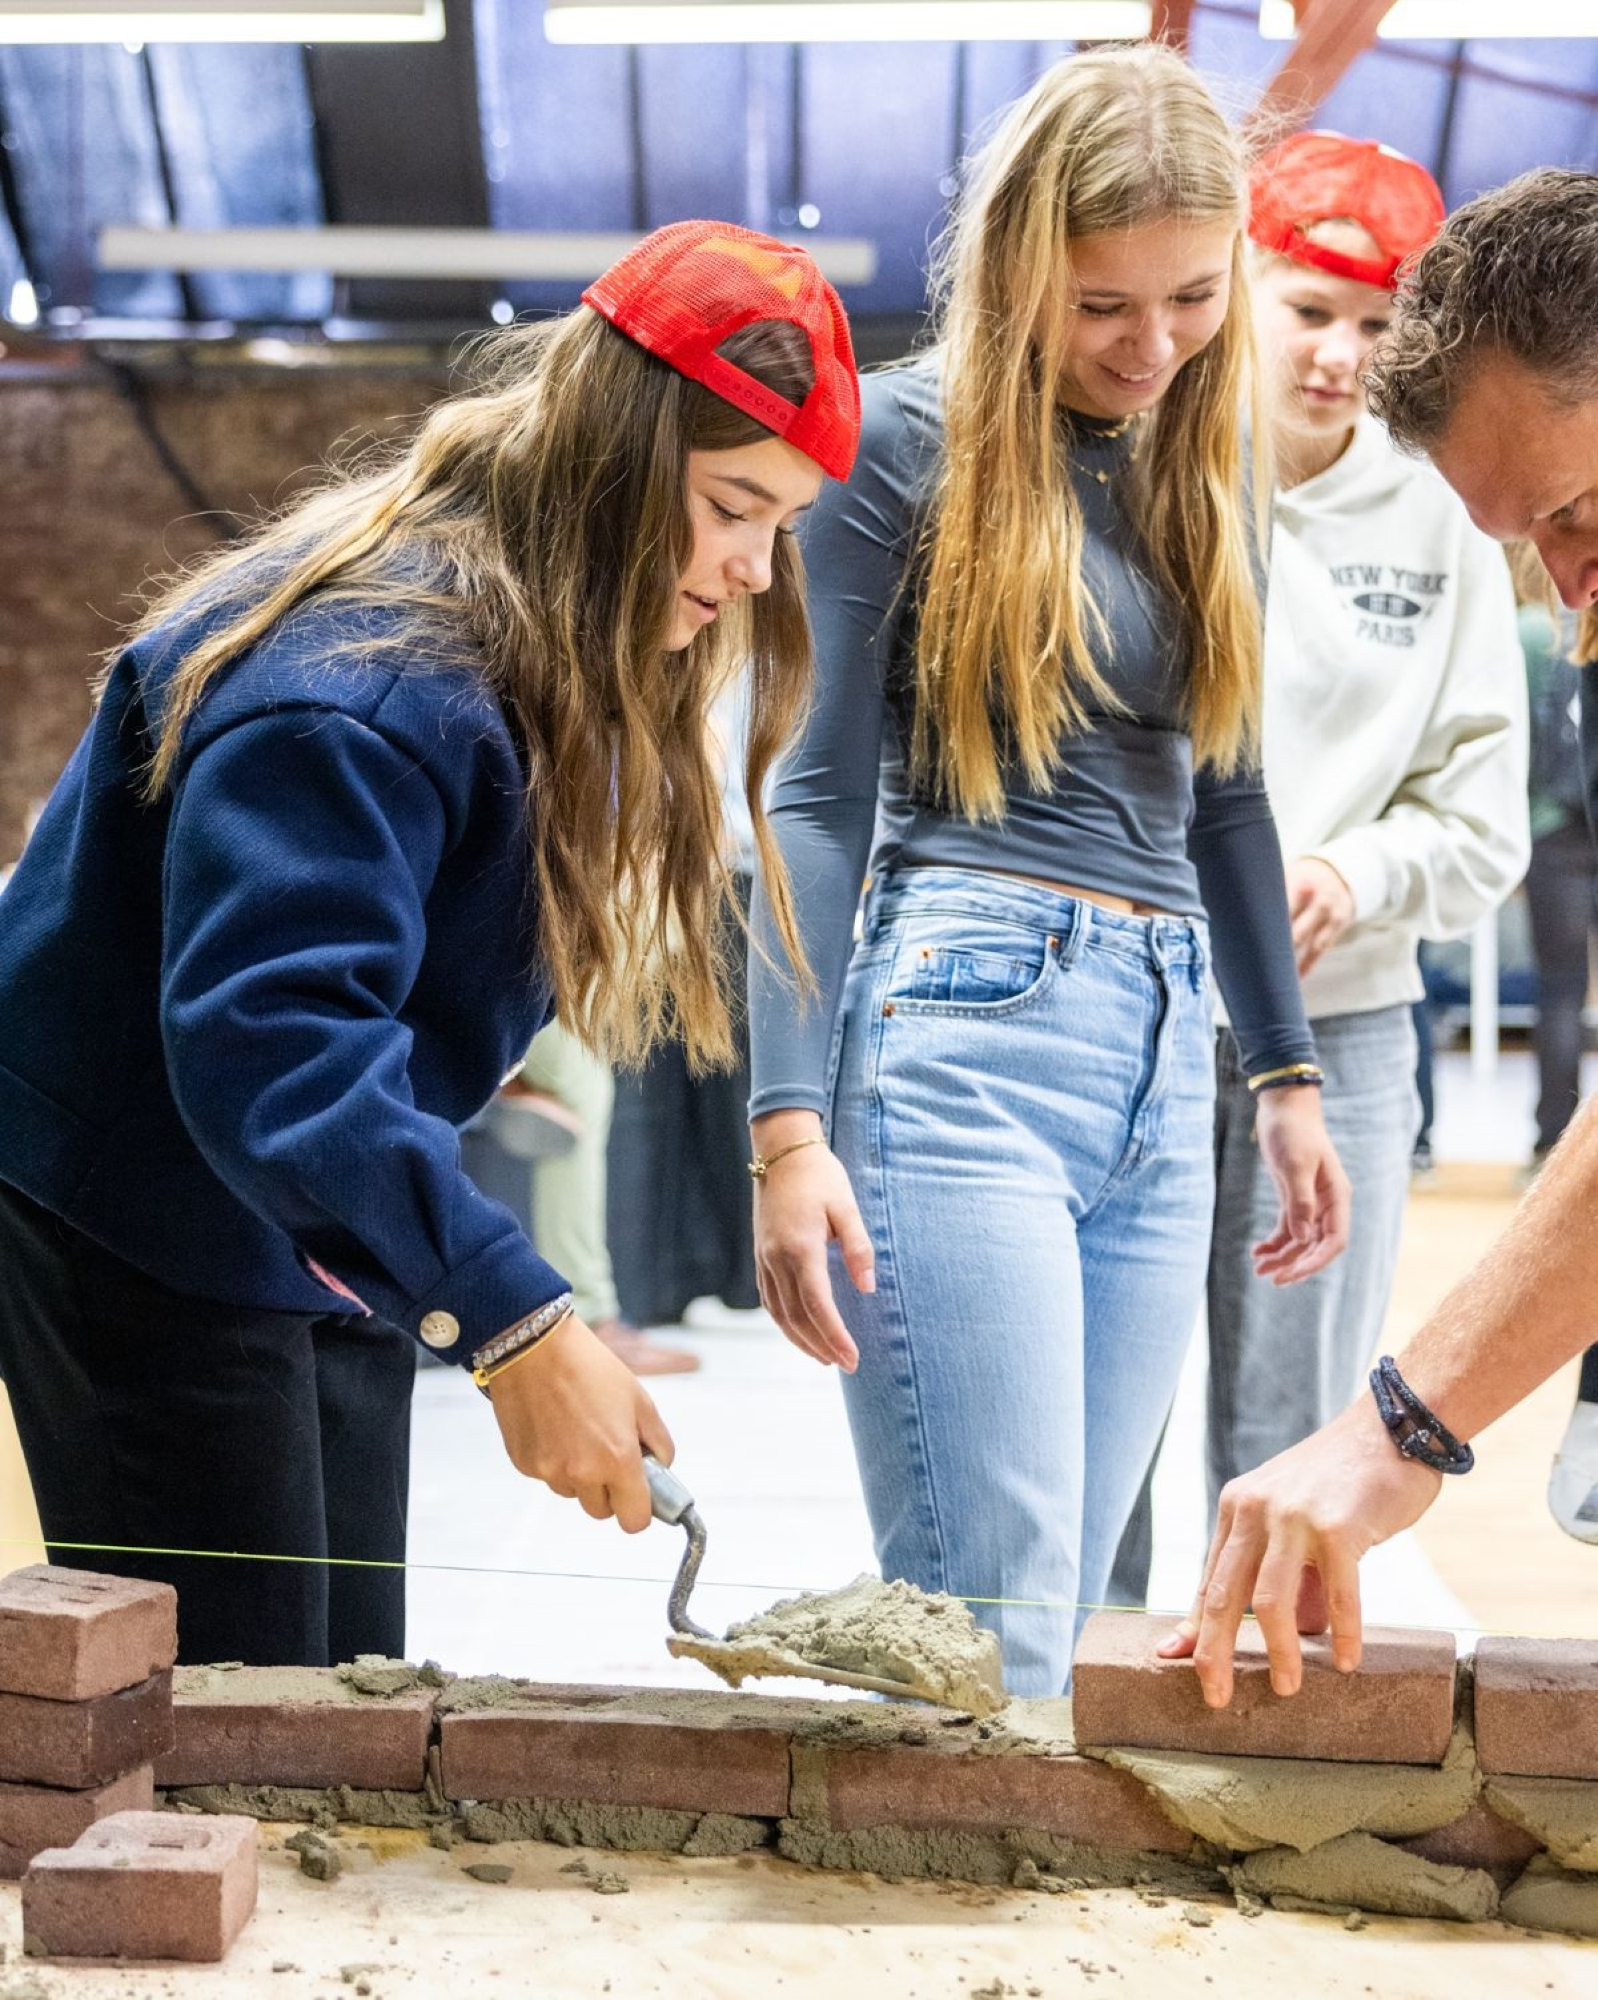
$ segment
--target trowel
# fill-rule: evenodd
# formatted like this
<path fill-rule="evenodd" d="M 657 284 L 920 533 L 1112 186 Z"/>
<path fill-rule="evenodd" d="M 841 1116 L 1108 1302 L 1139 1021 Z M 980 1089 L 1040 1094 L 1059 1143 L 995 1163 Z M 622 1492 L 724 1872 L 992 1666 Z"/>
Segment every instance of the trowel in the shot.
<path fill-rule="evenodd" d="M 885 1584 L 875 1577 L 862 1577 L 840 1591 L 794 1598 L 719 1638 L 689 1618 L 687 1607 L 704 1555 L 707 1534 L 692 1493 L 673 1471 L 646 1452 L 643 1457 L 655 1519 L 684 1529 L 688 1544 L 668 1598 L 669 1650 L 675 1657 L 694 1658 L 735 1688 L 746 1678 L 788 1677 L 818 1680 L 909 1701 L 930 1702 L 980 1716 L 994 1713 L 1008 1701 L 1000 1680 L 998 1640 L 977 1628 L 965 1606 L 947 1597 L 929 1597 L 907 1584 Z M 896 1621 L 892 1638 L 879 1648 L 872 1626 L 884 1610 Z M 918 1622 L 924 1626 L 925 1651 L 916 1645 Z M 957 1658 L 948 1659 L 950 1637 L 959 1641 Z M 870 1671 L 877 1664 L 893 1666 L 894 1675 Z M 829 1636 L 846 1659 L 830 1657 Z M 804 1652 L 784 1639 L 803 1640 Z"/>

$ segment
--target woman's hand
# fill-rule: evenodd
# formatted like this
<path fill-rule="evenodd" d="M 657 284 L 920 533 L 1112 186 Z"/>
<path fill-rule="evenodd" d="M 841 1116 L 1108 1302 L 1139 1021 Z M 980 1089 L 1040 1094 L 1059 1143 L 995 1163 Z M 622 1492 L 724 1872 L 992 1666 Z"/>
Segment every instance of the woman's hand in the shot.
<path fill-rule="evenodd" d="M 1300 857 L 1286 867 L 1286 882 L 1296 966 L 1301 977 L 1305 977 L 1354 922 L 1356 911 L 1353 894 L 1344 878 L 1331 864 L 1316 857 Z"/>
<path fill-rule="evenodd" d="M 786 1155 L 757 1183 L 755 1206 L 755 1252 L 762 1301 L 791 1342 L 824 1364 L 832 1362 L 853 1373 L 859 1353 L 834 1303 L 827 1253 L 828 1243 L 837 1240 L 850 1278 L 861 1293 L 875 1289 L 873 1253 L 845 1170 L 827 1146 L 808 1144 Z M 750 1133 L 757 1152 L 768 1157 L 797 1141 L 820 1136 L 820 1119 L 812 1112 L 778 1111 L 757 1120 Z"/>
<path fill-rule="evenodd" d="M 508 1455 L 520 1473 L 544 1482 L 560 1497 L 577 1499 L 588 1514 L 597 1519 L 615 1518 L 625 1533 L 637 1533 L 651 1524 L 652 1506 L 641 1455 L 647 1450 L 666 1465 L 672 1461 L 675 1446 L 649 1395 L 581 1319 L 569 1315 L 530 1353 L 491 1382 L 490 1395 Z"/>
<path fill-rule="evenodd" d="M 1310 1085 L 1262 1090 L 1256 1100 L 1256 1132 L 1262 1158 L 1276 1186 L 1280 1204 L 1277 1228 L 1252 1248 L 1255 1272 L 1281 1286 L 1300 1282 L 1326 1267 L 1347 1246 L 1352 1190 L 1324 1126 L 1320 1090 Z"/>

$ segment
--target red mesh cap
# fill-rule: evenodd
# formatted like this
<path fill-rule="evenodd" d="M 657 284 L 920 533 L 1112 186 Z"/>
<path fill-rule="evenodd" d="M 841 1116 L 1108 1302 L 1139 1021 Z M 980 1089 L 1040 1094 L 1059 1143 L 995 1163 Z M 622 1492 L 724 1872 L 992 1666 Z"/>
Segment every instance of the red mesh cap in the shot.
<path fill-rule="evenodd" d="M 1328 130 L 1295 134 L 1262 156 L 1252 171 L 1249 234 L 1256 243 L 1291 260 L 1367 284 L 1394 289 L 1401 265 L 1429 243 L 1445 219 L 1446 207 L 1438 185 L 1421 164 L 1372 141 L 1359 141 Z M 1357 259 L 1310 240 L 1307 233 L 1319 223 L 1344 217 L 1359 223 L 1379 245 L 1379 258 Z"/>
<path fill-rule="evenodd" d="M 682 374 L 705 386 L 804 453 L 835 479 L 845 480 L 852 467 L 860 434 L 860 392 L 847 321 L 840 299 L 805 250 L 732 224 L 688 220 L 654 231 L 595 281 L 583 294 L 583 301 L 642 346 Z M 802 405 L 793 405 L 716 352 L 729 336 L 753 321 L 784 320 L 807 334 L 814 362 L 814 384 Z"/>

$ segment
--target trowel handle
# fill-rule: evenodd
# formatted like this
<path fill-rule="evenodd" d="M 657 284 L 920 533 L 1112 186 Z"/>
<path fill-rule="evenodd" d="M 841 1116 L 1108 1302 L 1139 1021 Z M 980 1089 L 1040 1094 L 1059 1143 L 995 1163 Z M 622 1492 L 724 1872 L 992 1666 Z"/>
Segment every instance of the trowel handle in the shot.
<path fill-rule="evenodd" d="M 695 1504 L 693 1496 L 676 1474 L 646 1451 L 643 1455 L 644 1468 L 651 1494 L 653 1518 L 675 1526 Z"/>

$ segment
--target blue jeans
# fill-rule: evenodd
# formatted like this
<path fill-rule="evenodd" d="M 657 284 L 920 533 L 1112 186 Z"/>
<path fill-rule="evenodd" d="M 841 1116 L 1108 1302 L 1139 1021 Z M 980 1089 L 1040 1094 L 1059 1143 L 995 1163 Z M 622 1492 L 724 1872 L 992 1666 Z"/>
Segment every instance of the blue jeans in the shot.
<path fill-rule="evenodd" d="M 845 991 L 833 1097 L 832 1143 L 849 1172 L 876 1252 L 877 1292 L 861 1298 L 838 1268 L 834 1288 L 861 1350 L 860 1370 L 843 1387 L 882 1574 L 963 1596 L 1001 1639 L 1006 1684 L 1015 1695 L 1055 1695 L 1066 1689 L 1079 1614 L 1101 1601 L 1123 1525 L 1155 1447 L 1202 1296 L 1213 1194 L 1213 1067 L 1206 930 L 1185 919 L 1114 914 L 1074 898 L 986 872 L 936 868 L 890 874 L 874 893 Z"/>

